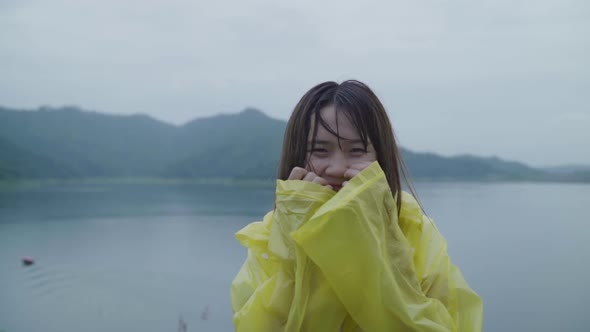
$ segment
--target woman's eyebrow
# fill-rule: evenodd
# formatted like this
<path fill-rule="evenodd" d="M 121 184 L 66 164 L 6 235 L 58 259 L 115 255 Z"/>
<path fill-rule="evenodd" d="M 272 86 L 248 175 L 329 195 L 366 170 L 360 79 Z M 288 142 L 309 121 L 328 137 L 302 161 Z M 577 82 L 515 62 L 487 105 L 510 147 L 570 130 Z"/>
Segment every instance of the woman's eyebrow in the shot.
<path fill-rule="evenodd" d="M 365 144 L 365 140 L 364 142 L 362 139 L 354 139 L 350 140 L 344 139 L 342 140 L 346 142 L 347 143 L 352 145 L 359 144 Z M 372 146 L 371 142 L 370 141 L 366 141 L 366 144 L 368 146 Z"/>
<path fill-rule="evenodd" d="M 330 143 L 329 141 L 321 140 L 315 140 L 315 142 L 313 141 L 309 141 L 308 143 L 309 145 L 313 144 L 318 145 L 329 145 Z"/>
<path fill-rule="evenodd" d="M 363 140 L 359 139 L 350 139 L 342 138 L 341 140 L 349 144 L 364 144 Z M 316 140 L 315 142 L 311 141 L 307 142 L 310 146 L 313 142 L 316 145 L 330 145 L 331 143 L 330 141 L 324 140 Z M 369 142 L 367 142 L 367 146 L 369 146 L 372 144 Z"/>

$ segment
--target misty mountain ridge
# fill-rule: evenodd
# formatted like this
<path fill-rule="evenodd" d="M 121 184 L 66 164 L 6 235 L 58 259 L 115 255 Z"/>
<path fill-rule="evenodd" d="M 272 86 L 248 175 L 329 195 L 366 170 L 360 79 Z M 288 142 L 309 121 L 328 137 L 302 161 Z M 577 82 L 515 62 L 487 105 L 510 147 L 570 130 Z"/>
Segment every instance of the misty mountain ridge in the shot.
<path fill-rule="evenodd" d="M 179 126 L 166 123 L 143 114 L 125 115 L 111 115 L 68 106 L 60 108 L 42 107 L 36 110 L 18 110 L 0 107 L 0 180 L 14 179 L 132 177 L 257 179 L 275 179 L 277 170 L 286 122 L 271 118 L 259 110 L 250 107 L 237 114 L 222 114 L 193 120 Z M 532 168 L 522 163 L 491 157 L 484 158 L 471 155 L 445 157 L 432 153 L 418 153 L 402 148 L 402 155 L 413 179 L 432 180 L 503 181 L 579 181 L 590 182 L 590 167 L 556 168 L 552 170 Z"/>

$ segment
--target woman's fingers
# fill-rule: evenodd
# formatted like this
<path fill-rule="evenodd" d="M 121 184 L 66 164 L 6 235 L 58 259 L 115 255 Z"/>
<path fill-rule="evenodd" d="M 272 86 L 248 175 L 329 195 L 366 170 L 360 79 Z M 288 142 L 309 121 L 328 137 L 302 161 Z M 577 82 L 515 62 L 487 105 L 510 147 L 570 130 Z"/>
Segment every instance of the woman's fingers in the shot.
<path fill-rule="evenodd" d="M 290 174 L 288 178 L 288 180 L 302 180 L 308 173 L 308 171 L 303 168 L 299 167 L 294 167 Z"/>
<path fill-rule="evenodd" d="M 355 176 L 367 167 L 371 165 L 374 162 L 370 162 L 366 161 L 368 162 L 360 162 L 349 166 L 349 168 L 345 171 L 344 176 L 344 178 L 350 179 Z"/>
<path fill-rule="evenodd" d="M 360 170 L 350 168 L 344 172 L 344 178 L 350 179 L 355 176 L 359 173 L 360 173 Z"/>
<path fill-rule="evenodd" d="M 312 172 L 299 167 L 295 167 L 291 172 L 289 178 L 287 179 L 292 180 L 301 180 L 305 181 L 319 184 L 323 186 L 330 187 L 328 188 L 333 189 L 333 187 L 329 186 L 329 182 L 323 178 Z"/>
<path fill-rule="evenodd" d="M 308 172 L 303 178 L 302 180 L 305 181 L 312 182 L 317 176 L 316 174 L 312 172 Z"/>
<path fill-rule="evenodd" d="M 301 180 L 319 184 L 333 190 L 333 188 L 328 181 L 314 173 L 303 168 L 299 167 L 294 167 L 289 176 L 288 180 Z"/>
<path fill-rule="evenodd" d="M 318 176 L 311 181 L 314 183 L 315 183 L 325 186 L 329 184 L 327 180 L 326 180 L 321 177 Z"/>

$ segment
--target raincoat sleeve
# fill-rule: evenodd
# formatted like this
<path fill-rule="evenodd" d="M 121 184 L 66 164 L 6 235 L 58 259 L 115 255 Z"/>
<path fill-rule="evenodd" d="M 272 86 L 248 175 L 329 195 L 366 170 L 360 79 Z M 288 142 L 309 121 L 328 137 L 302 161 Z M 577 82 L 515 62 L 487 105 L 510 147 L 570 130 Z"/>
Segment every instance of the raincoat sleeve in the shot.
<path fill-rule="evenodd" d="M 300 181 L 277 181 L 275 209 L 264 217 L 263 221 L 250 224 L 236 234 L 238 241 L 248 249 L 247 258 L 231 285 L 231 299 L 236 331 L 300 331 L 307 306 L 294 304 L 297 300 L 310 294 L 307 290 L 302 290 L 303 278 L 307 285 L 312 277 L 307 273 L 304 277 L 302 272 L 308 269 L 309 261 L 295 244 L 289 235 L 303 224 L 326 202 L 335 195 L 333 191 L 316 184 Z M 324 287 L 316 280 L 316 298 L 323 299 L 324 307 L 339 309 L 343 314 L 344 310 L 335 296 L 326 294 L 332 291 L 324 281 Z M 321 316 L 326 311 L 313 313 Z M 327 314 L 337 320 L 339 315 L 332 315 Z M 314 273 L 315 280 L 318 273 Z"/>
<path fill-rule="evenodd" d="M 349 314 L 342 331 L 482 331 L 482 303 L 478 295 L 470 289 L 457 268 L 451 263 L 446 251 L 446 243 L 430 219 L 423 216 L 418 205 L 409 194 L 403 194 L 401 212 L 398 218 L 396 205 L 382 170 L 374 163 L 356 176 L 332 199 L 323 205 L 310 219 L 292 234 L 294 241 L 319 269 Z"/>

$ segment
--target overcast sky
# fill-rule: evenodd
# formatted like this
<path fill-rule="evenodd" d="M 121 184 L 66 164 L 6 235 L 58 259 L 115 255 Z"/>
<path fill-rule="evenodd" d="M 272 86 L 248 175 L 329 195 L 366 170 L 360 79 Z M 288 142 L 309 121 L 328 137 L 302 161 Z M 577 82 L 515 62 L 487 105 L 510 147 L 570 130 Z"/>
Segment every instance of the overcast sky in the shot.
<path fill-rule="evenodd" d="M 382 99 L 391 117 L 401 145 L 417 151 L 429 151 L 447 155 L 469 153 L 521 161 L 536 166 L 578 163 L 590 164 L 590 0 L 484 0 L 284 1 L 76 0 L 0 0 L 0 105 L 17 108 L 35 108 L 41 105 L 77 105 L 85 109 L 118 114 L 146 113 L 158 119 L 177 124 L 219 113 L 235 113 L 248 106 L 257 107 L 274 118 L 287 119 L 295 104 L 305 91 L 321 81 L 355 78 L 368 83 Z"/>

